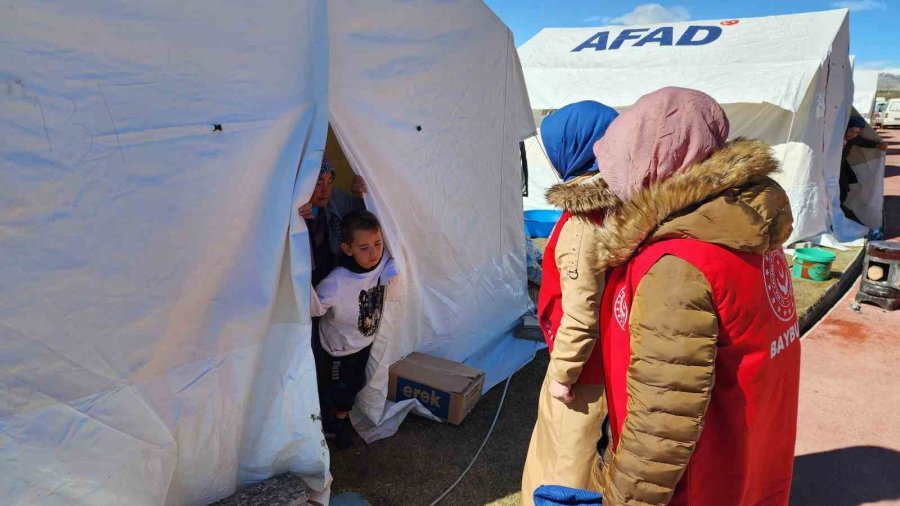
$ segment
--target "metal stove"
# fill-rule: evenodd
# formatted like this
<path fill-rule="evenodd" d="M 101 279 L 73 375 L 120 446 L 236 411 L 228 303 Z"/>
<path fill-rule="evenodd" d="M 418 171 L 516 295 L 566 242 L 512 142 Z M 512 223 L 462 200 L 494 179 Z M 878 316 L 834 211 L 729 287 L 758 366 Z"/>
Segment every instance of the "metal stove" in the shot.
<path fill-rule="evenodd" d="M 867 244 L 863 267 L 862 279 L 859 293 L 856 297 L 856 301 L 874 304 L 892 312 L 900 306 L 900 242 L 872 241 Z"/>

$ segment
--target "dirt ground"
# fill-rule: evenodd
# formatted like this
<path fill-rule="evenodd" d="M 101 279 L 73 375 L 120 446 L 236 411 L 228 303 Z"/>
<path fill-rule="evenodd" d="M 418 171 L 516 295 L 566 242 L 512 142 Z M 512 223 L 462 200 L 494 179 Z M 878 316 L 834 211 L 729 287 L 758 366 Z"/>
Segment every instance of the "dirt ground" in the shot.
<path fill-rule="evenodd" d="M 824 504 L 850 506 L 865 504 L 899 505 L 900 500 L 900 425 L 896 421 L 900 413 L 900 403 L 896 402 L 900 378 L 896 366 L 900 358 L 900 311 L 887 312 L 877 307 L 864 304 L 856 310 L 849 304 L 857 290 L 855 286 L 802 342 L 801 385 L 795 465 L 791 505 Z M 885 184 L 886 237 L 900 242 L 900 130 L 880 130 L 889 145 Z"/>
<path fill-rule="evenodd" d="M 468 464 L 480 445 L 496 413 L 503 389 L 502 383 L 486 394 L 460 426 L 436 423 L 419 417 L 409 417 L 395 436 L 366 446 L 359 440 L 355 448 L 344 452 L 332 452 L 333 493 L 338 494 L 349 491 L 360 493 L 375 506 L 409 506 L 428 505 L 455 481 Z M 549 359 L 548 353 L 542 350 L 534 360 L 513 376 L 495 430 L 478 460 L 465 478 L 442 503 L 449 505 L 476 505 L 509 506 L 518 505 L 521 473 L 536 416 L 537 396 Z"/>

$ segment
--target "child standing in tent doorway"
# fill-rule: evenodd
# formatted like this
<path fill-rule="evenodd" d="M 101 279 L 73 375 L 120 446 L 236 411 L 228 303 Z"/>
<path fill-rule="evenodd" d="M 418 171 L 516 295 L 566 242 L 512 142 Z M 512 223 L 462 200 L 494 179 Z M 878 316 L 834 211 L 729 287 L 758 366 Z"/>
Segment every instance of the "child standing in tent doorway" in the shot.
<path fill-rule="evenodd" d="M 362 199 L 367 192 L 367 187 L 363 177 L 355 176 L 352 188 L 353 196 L 334 186 L 335 176 L 335 168 L 323 157 L 319 176 L 310 201 L 298 209 L 300 216 L 305 219 L 310 235 L 313 268 L 311 285 L 315 286 L 331 272 L 341 255 L 341 245 L 340 228 L 343 217 L 352 211 L 366 209 Z"/>
<path fill-rule="evenodd" d="M 352 447 L 352 432 L 349 416 L 357 394 L 365 384 L 365 372 L 371 349 L 382 315 L 386 285 L 397 273 L 393 259 L 385 249 L 380 224 L 372 213 L 364 210 L 352 212 L 343 218 L 341 228 L 341 263 L 312 292 L 312 314 L 321 317 L 319 336 L 320 352 L 316 354 L 316 360 L 320 397 L 323 401 L 323 425 L 327 436 L 332 432 L 335 446 L 339 449 Z"/>

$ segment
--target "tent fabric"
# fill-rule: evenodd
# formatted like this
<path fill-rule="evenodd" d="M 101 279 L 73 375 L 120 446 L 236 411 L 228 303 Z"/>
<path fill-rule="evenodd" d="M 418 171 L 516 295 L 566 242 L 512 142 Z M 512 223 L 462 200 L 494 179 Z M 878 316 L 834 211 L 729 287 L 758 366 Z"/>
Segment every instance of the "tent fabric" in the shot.
<path fill-rule="evenodd" d="M 366 178 L 370 191 L 365 203 L 382 221 L 386 243 L 401 270 L 396 282 L 388 288 L 382 322 L 374 344 L 369 365 L 370 380 L 358 397 L 357 406 L 370 424 L 357 423 L 357 429 L 370 441 L 385 433 L 364 430 L 371 424 L 384 425 L 389 366 L 414 350 L 471 363 L 499 348 L 506 356 L 487 364 L 487 389 L 533 357 L 536 345 L 511 342 L 508 334 L 531 304 L 527 294 L 521 192 L 521 161 L 518 143 L 536 132 L 511 32 L 480 1 L 430 2 L 427 8 L 406 1 L 374 2 L 359 0 L 331 3 L 330 13 L 331 90 L 329 105 L 332 126 L 354 171 Z"/>
<path fill-rule="evenodd" d="M 722 103 L 769 103 L 794 112 L 800 108 L 808 85 L 813 79 L 846 21 L 847 10 L 840 10 L 785 16 L 590 28 L 545 28 L 519 48 L 533 109 L 557 109 L 566 104 L 583 100 L 595 100 L 601 90 L 605 99 L 599 101 L 614 107 L 629 106 L 645 94 L 666 86 L 677 86 L 705 91 Z M 692 26 L 709 26 L 723 30 L 719 38 L 706 45 L 678 45 Z M 608 32 L 606 49 L 589 48 L 574 50 L 601 32 Z M 631 38 L 614 48 L 616 40 L 626 31 Z M 698 29 L 696 36 L 688 40 L 702 41 L 706 32 Z M 662 42 L 642 41 L 647 36 Z"/>
<path fill-rule="evenodd" d="M 861 115 L 866 121 L 871 121 L 871 113 L 873 112 L 874 104 L 878 89 L 879 75 L 881 74 L 877 71 L 858 70 L 854 69 L 853 74 L 854 91 L 853 100 L 853 106 Z"/>
<path fill-rule="evenodd" d="M 206 504 L 231 494 L 237 486 L 291 470 L 315 490 L 327 492 L 329 456 L 321 431 L 310 342 L 308 234 L 296 210 L 313 193 L 330 116 L 352 163 L 369 180 L 369 206 L 383 219 L 388 243 L 402 269 L 401 282 L 391 287 L 371 369 L 372 384 L 359 398 L 366 417 L 381 420 L 388 364 L 414 349 L 486 366 L 494 384 L 534 354 L 534 346 L 511 341 L 507 332 L 527 304 L 517 141 L 533 133 L 528 102 L 509 32 L 478 0 L 439 1 L 415 7 L 408 2 L 328 2 L 321 0 L 158 2 L 126 5 L 108 1 L 38 3 L 15 0 L 4 9 L 0 33 L 6 59 L 0 63 L 0 158 L 3 168 L 0 192 L 0 488 L 5 504 Z"/>
<path fill-rule="evenodd" d="M 297 180 L 298 161 L 310 175 L 319 169 L 311 146 L 325 143 L 326 104 L 327 48 L 316 42 L 326 36 L 326 14 L 323 2 L 196 2 L 187 10 L 178 1 L 129 5 L 98 0 L 89 3 L 13 4 L 0 22 L 5 59 L 0 69 L 6 93 L 0 96 L 0 154 L 4 169 L 0 195 L 0 278 L 4 287 L 0 300 L 0 488 L 7 504 L 204 504 L 232 493 L 237 482 L 294 469 L 315 489 L 326 486 L 328 459 L 314 415 L 318 410 L 316 397 L 308 394 L 314 375 L 309 343 L 309 317 L 299 310 L 308 295 L 291 289 L 290 276 L 282 276 L 292 205 L 312 192 L 313 177 Z M 308 266 L 308 253 L 292 249 Z"/>
<path fill-rule="evenodd" d="M 645 94 L 666 86 L 679 86 L 700 90 L 716 99 L 724 107 L 731 125 L 730 138 L 745 136 L 769 142 L 783 169 L 775 177 L 789 194 L 796 225 L 788 244 L 831 232 L 833 198 L 837 194 L 843 131 L 851 110 L 853 86 L 849 58 L 849 12 L 841 10 L 783 16 L 617 27 L 544 29 L 519 49 L 533 109 L 547 111 L 574 101 L 590 99 L 610 104 L 621 112 Z M 525 142 L 529 168 L 528 195 L 523 206 L 527 209 L 548 208 L 542 193 L 556 180 L 537 138 Z M 690 45 L 686 43 L 705 40 L 706 33 L 721 30 L 719 37 L 704 45 Z M 602 50 L 589 47 L 574 51 L 588 41 Z M 671 44 L 662 44 L 668 34 L 672 35 Z M 658 41 L 643 43 L 642 36 Z"/>
<path fill-rule="evenodd" d="M 884 181 L 885 161 L 882 153 L 873 153 L 878 149 L 852 148 L 851 153 L 848 157 L 851 164 L 851 169 L 856 173 L 859 183 L 851 185 L 845 203 L 863 223 L 867 228 L 874 229 L 883 227 Z M 845 241 L 853 240 L 859 237 L 852 234 L 841 234 Z"/>

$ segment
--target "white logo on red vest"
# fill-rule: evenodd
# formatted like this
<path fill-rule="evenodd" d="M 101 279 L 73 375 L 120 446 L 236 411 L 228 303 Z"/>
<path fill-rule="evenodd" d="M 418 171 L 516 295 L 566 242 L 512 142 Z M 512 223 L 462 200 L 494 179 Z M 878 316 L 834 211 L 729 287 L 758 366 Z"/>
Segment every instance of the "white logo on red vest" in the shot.
<path fill-rule="evenodd" d="M 762 266 L 765 287 L 770 306 L 776 317 L 782 321 L 788 322 L 796 316 L 795 302 L 790 273 L 783 251 L 779 248 L 771 251 L 764 256 Z"/>
<path fill-rule="evenodd" d="M 625 291 L 625 287 L 622 287 L 617 294 L 614 304 L 614 315 L 617 322 L 621 329 L 625 331 L 625 327 L 628 317 L 628 307 L 625 299 L 626 295 Z"/>

